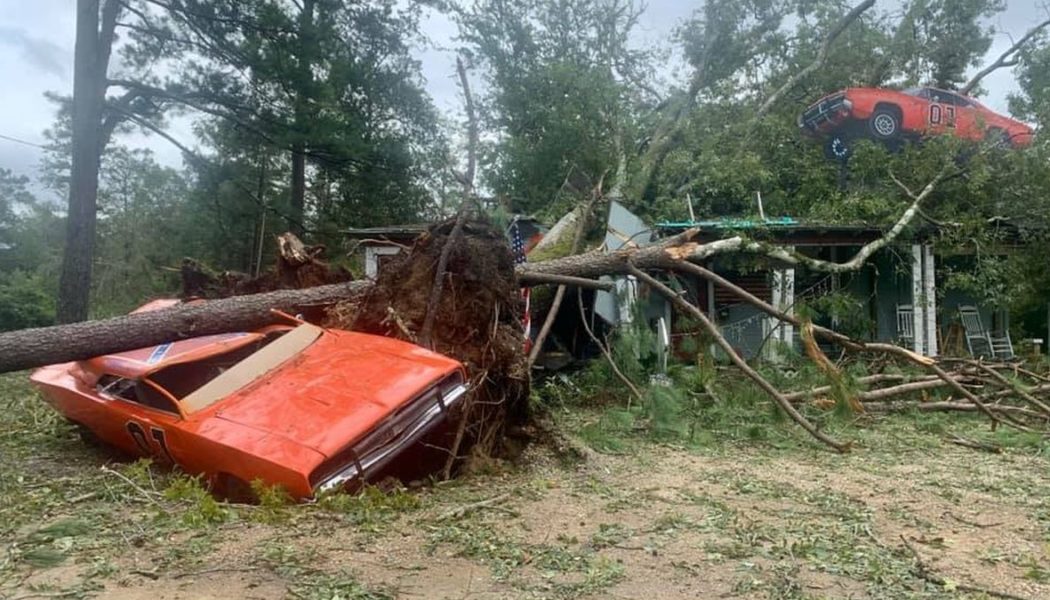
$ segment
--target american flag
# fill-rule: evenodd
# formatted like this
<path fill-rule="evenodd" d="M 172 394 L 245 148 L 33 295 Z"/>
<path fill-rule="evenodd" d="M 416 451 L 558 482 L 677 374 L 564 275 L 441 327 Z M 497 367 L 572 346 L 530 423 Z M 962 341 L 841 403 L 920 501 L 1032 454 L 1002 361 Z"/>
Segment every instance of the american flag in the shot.
<path fill-rule="evenodd" d="M 523 237 L 517 219 L 511 225 L 510 229 L 511 241 L 511 248 L 513 252 L 515 265 L 523 264 L 527 262 L 525 247 L 525 241 Z M 521 288 L 521 293 L 524 303 L 523 325 L 525 336 L 525 351 L 529 352 L 531 348 L 531 325 L 530 302 L 530 287 Z"/>

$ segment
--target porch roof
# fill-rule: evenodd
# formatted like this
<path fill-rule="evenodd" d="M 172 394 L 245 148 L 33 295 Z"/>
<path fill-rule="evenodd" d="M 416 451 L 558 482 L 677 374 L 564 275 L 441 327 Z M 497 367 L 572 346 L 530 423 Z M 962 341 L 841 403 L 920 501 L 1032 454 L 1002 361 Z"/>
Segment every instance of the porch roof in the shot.
<path fill-rule="evenodd" d="M 662 236 L 673 235 L 691 228 L 699 229 L 701 239 L 719 239 L 732 235 L 736 232 L 746 231 L 752 236 L 768 239 L 774 242 L 792 245 L 838 246 L 860 245 L 882 237 L 884 229 L 867 225 L 852 224 L 831 224 L 803 222 L 791 217 L 777 217 L 764 219 L 729 218 L 714 220 L 665 222 L 657 223 L 656 230 Z"/>

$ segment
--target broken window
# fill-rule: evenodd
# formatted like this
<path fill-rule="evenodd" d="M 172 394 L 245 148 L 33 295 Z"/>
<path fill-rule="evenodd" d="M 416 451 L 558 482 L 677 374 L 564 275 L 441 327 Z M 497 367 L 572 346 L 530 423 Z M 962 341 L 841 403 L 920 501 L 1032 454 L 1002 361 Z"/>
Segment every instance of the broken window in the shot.
<path fill-rule="evenodd" d="M 173 401 L 162 392 L 145 382 L 112 375 L 103 375 L 98 382 L 96 388 L 102 395 L 121 399 L 155 409 L 174 414 L 179 414 L 179 410 Z"/>
<path fill-rule="evenodd" d="M 149 375 L 149 379 L 167 391 L 175 398 L 181 400 L 217 377 L 232 367 L 282 336 L 286 331 L 281 330 L 270 333 L 258 341 L 217 356 L 198 361 L 173 365 Z"/>

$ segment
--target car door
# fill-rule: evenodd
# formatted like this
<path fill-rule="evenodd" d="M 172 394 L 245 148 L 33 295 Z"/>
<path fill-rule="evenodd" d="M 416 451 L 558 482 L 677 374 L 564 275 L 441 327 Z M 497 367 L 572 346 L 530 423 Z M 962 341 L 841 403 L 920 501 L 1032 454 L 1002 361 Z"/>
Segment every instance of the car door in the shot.
<path fill-rule="evenodd" d="M 927 126 L 927 132 L 931 134 L 940 134 L 951 132 L 955 126 L 957 115 L 956 107 L 949 94 L 943 91 L 934 89 L 927 89 L 925 95 L 928 101 L 926 114 Z"/>
<path fill-rule="evenodd" d="M 104 438 L 111 443 L 135 455 L 151 458 L 159 463 L 173 465 L 179 463 L 171 441 L 178 436 L 181 417 L 176 404 L 154 385 L 144 380 L 127 379 L 116 376 L 102 376 L 99 385 L 99 394 L 109 415 Z"/>
<path fill-rule="evenodd" d="M 952 93 L 944 94 L 954 107 L 953 124 L 955 135 L 961 138 L 973 140 L 978 140 L 982 139 L 983 135 L 984 124 L 979 123 L 978 114 L 976 107 L 970 100 L 963 96 Z"/>

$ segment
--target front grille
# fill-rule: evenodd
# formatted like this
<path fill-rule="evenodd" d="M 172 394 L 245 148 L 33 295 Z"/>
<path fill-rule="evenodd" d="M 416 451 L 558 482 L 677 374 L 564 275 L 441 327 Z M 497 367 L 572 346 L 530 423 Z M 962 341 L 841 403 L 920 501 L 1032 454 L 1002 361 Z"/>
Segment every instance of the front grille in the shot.
<path fill-rule="evenodd" d="M 448 376 L 406 404 L 360 439 L 342 449 L 326 461 L 312 473 L 310 479 L 311 485 L 315 486 L 351 466 L 355 466 L 359 476 L 364 478 L 393 458 L 392 451 L 408 439 L 417 437 L 422 430 L 443 419 L 443 414 L 463 396 L 463 375 L 458 372 Z"/>
<path fill-rule="evenodd" d="M 840 115 L 846 111 L 846 97 L 844 92 L 839 92 L 823 99 L 806 110 L 800 118 L 799 126 L 813 130 L 824 124 L 832 121 L 835 117 Z"/>

